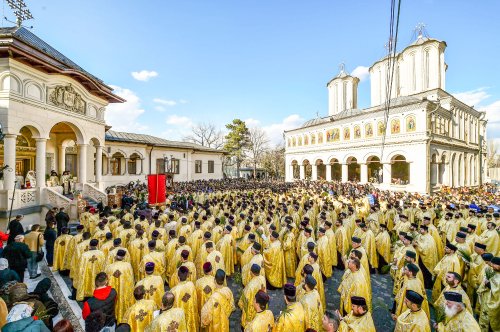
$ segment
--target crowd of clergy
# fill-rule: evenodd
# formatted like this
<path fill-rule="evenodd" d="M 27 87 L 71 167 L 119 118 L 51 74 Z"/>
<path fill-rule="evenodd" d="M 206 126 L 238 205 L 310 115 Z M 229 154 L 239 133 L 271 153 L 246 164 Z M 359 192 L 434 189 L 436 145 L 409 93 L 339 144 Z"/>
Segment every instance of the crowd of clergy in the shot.
<path fill-rule="evenodd" d="M 390 273 L 393 280 L 394 303 L 388 305 L 396 331 L 500 331 L 500 215 L 489 205 L 500 197 L 485 187 L 425 196 L 415 194 L 380 191 L 354 184 L 304 183 L 282 186 L 261 185 L 257 188 L 230 187 L 225 181 L 222 188 L 190 187 L 190 203 L 183 208 L 169 200 L 165 206 L 151 208 L 151 217 L 138 213 L 136 205 L 101 212 L 89 207 L 80 216 L 80 223 L 74 236 L 65 228 L 55 243 L 53 271 L 68 272 L 73 284 L 73 298 L 84 303 L 82 315 L 85 319 L 105 305 L 106 299 L 113 294 L 112 310 L 106 310 L 106 326 L 128 324 L 133 331 L 230 331 L 230 315 L 235 310 L 241 310 L 241 331 L 376 331 L 372 313 L 374 306 L 370 278 L 375 273 Z M 335 269 L 344 273 L 336 289 L 340 294 L 339 308 L 328 308 L 324 282 L 331 277 Z M 276 317 L 269 309 L 269 290 L 282 289 L 283 310 Z M 237 295 L 228 287 L 228 279 L 240 289 Z"/>

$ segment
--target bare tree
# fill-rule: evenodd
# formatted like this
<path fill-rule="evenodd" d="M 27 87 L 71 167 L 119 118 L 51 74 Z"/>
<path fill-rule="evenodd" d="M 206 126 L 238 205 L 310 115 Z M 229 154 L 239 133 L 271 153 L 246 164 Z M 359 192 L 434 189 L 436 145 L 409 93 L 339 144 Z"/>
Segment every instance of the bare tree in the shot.
<path fill-rule="evenodd" d="M 252 128 L 248 131 L 250 132 L 249 139 L 248 156 L 249 160 L 253 166 L 254 172 L 254 178 L 258 177 L 257 176 L 257 166 L 261 160 L 263 155 L 267 150 L 269 141 L 268 137 L 265 131 L 260 128 Z"/>
<path fill-rule="evenodd" d="M 489 168 L 494 167 L 498 164 L 499 160 L 498 151 L 498 143 L 493 140 L 488 140 L 487 145 L 487 165 Z"/>
<path fill-rule="evenodd" d="M 190 142 L 204 146 L 209 148 L 220 149 L 224 146 L 224 135 L 221 129 L 218 129 L 214 124 L 210 123 L 200 123 L 192 126 L 192 134 L 184 137 L 183 141 Z"/>
<path fill-rule="evenodd" d="M 263 168 L 264 168 L 271 178 L 278 179 L 284 179 L 285 175 L 285 149 L 284 142 L 268 150 L 263 154 L 261 164 Z"/>

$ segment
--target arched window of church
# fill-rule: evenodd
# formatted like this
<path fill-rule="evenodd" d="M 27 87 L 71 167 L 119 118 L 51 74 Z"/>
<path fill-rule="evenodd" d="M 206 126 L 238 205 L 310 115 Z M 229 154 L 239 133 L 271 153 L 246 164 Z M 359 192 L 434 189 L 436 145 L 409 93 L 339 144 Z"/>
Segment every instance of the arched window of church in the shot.
<path fill-rule="evenodd" d="M 400 132 L 400 120 L 398 119 L 392 119 L 391 122 L 391 134 L 399 134 Z"/>
<path fill-rule="evenodd" d="M 323 133 L 318 133 L 318 144 L 322 144 L 323 142 Z"/>
<path fill-rule="evenodd" d="M 414 116 L 408 116 L 406 119 L 406 132 L 412 132 L 416 131 L 416 120 Z"/>
<path fill-rule="evenodd" d="M 369 123 L 365 125 L 365 137 L 368 138 L 373 137 L 373 127 L 371 123 Z"/>
<path fill-rule="evenodd" d="M 304 144 L 305 146 L 309 145 L 309 139 L 308 135 L 305 135 L 304 138 Z"/>
<path fill-rule="evenodd" d="M 312 134 L 311 137 L 311 145 L 314 145 L 316 142 L 316 138 L 315 134 Z"/>
<path fill-rule="evenodd" d="M 377 132 L 378 136 L 383 136 L 385 131 L 385 127 L 383 122 L 381 121 L 379 121 L 377 125 Z"/>
<path fill-rule="evenodd" d="M 344 128 L 344 134 L 343 136 L 344 140 L 350 140 L 350 128 Z"/>
<path fill-rule="evenodd" d="M 360 126 L 354 126 L 354 138 L 357 139 L 361 138 L 361 131 Z"/>
<path fill-rule="evenodd" d="M 298 139 L 298 146 L 302 146 L 302 137 L 299 136 Z"/>
<path fill-rule="evenodd" d="M 416 91 L 416 66 L 415 53 L 413 53 L 409 56 L 411 57 L 410 62 L 411 60 L 411 75 L 410 77 L 412 81 L 412 91 Z"/>

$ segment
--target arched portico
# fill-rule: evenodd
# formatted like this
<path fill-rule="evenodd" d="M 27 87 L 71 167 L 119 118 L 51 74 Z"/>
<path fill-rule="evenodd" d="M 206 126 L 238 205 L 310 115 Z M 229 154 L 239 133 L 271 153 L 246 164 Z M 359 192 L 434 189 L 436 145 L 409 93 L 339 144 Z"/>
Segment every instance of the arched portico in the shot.
<path fill-rule="evenodd" d="M 410 165 L 404 156 L 399 154 L 392 157 L 391 162 L 391 183 L 396 184 L 405 185 L 410 183 Z"/>
<path fill-rule="evenodd" d="M 360 165 L 355 157 L 350 157 L 348 158 L 347 159 L 347 180 L 350 181 L 360 181 L 361 169 Z"/>

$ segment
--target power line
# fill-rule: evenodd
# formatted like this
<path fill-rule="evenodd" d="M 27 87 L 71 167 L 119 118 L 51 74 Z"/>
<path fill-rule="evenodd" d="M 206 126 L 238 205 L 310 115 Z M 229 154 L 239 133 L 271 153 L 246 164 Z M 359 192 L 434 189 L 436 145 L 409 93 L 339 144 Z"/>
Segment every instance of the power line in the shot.
<path fill-rule="evenodd" d="M 392 89 L 394 78 L 394 73 L 396 65 L 396 54 L 398 37 L 399 25 L 400 14 L 401 0 L 398 0 L 397 11 L 396 10 L 396 0 L 391 0 L 391 11 L 390 20 L 389 39 L 387 47 L 388 51 L 387 60 L 386 87 L 386 95 L 384 117 L 384 130 L 382 138 L 381 155 L 380 161 L 383 161 L 383 156 L 386 137 L 387 127 L 389 114 L 391 103 L 391 99 Z M 393 22 L 396 17 L 396 23 Z"/>

